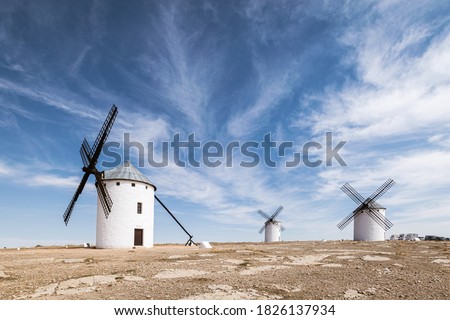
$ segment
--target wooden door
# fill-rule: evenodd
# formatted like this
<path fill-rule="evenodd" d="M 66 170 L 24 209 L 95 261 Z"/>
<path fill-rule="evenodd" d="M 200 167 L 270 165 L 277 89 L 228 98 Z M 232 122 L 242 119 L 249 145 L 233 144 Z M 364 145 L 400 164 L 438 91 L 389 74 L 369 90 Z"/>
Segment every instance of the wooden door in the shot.
<path fill-rule="evenodd" d="M 134 246 L 143 246 L 143 229 L 135 229 L 134 236 Z"/>

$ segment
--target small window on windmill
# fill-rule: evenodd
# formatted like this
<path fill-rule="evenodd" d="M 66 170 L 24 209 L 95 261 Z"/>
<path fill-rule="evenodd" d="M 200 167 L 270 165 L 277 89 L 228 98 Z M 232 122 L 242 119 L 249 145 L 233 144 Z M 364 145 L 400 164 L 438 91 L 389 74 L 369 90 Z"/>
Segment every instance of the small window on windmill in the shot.
<path fill-rule="evenodd" d="M 142 214 L 142 203 L 138 202 L 137 205 L 137 214 Z"/>
<path fill-rule="evenodd" d="M 116 182 L 116 186 L 120 186 L 120 182 Z"/>
<path fill-rule="evenodd" d="M 145 186 L 146 189 L 148 189 L 148 186 Z"/>
<path fill-rule="evenodd" d="M 131 186 L 134 187 L 135 187 L 135 183 L 132 183 Z"/>

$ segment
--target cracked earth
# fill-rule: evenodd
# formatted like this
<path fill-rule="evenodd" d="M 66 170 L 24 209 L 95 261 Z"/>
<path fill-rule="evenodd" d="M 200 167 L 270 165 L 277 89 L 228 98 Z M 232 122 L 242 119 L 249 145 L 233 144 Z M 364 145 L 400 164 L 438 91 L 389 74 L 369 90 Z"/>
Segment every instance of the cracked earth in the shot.
<path fill-rule="evenodd" d="M 98 250 L 90 248 L 32 248 L 19 250 L 0 249 L 0 299 L 203 299 L 274 299 L 450 299 L 450 242 L 407 242 L 397 241 L 377 242 L 329 241 L 322 242 L 236 243 L 212 243 L 213 249 L 167 245 L 158 245 L 151 249 L 109 250 Z"/>

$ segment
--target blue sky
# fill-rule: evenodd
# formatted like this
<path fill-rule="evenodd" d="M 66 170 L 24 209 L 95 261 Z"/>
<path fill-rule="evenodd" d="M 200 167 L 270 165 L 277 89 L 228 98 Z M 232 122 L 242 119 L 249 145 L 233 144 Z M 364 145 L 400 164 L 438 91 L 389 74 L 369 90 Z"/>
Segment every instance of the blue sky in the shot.
<path fill-rule="evenodd" d="M 298 149 L 308 141 L 324 142 L 325 132 L 332 132 L 334 141 L 347 140 L 340 153 L 348 166 L 330 166 L 286 168 L 280 158 L 276 169 L 262 165 L 253 168 L 231 167 L 177 167 L 172 161 L 165 169 L 148 166 L 140 169 L 158 186 L 157 194 L 173 211 L 198 241 L 261 241 L 263 236 L 257 233 L 264 221 L 256 212 L 259 208 L 270 213 L 282 204 L 285 208 L 279 217 L 286 228 L 282 236 L 286 240 L 352 238 L 352 225 L 341 232 L 335 225 L 356 206 L 339 188 L 347 180 L 366 197 L 389 177 L 398 182 L 379 202 L 387 207 L 387 216 L 395 225 L 387 234 L 412 232 L 450 236 L 450 4 L 446 1 L 61 1 L 2 1 L 0 12 L 0 246 L 95 242 L 96 191 L 91 180 L 78 202 L 68 227 L 62 222 L 62 215 L 81 178 L 79 148 L 84 136 L 92 143 L 112 104 L 118 105 L 119 114 L 108 141 L 122 142 L 124 132 L 140 143 L 170 141 L 178 131 L 184 139 L 192 132 L 200 142 L 261 141 L 268 131 L 276 142 L 292 141 Z M 161 208 L 155 207 L 155 242 L 186 242 L 186 237 Z M 236 164 L 243 158 L 236 152 L 232 158 Z M 133 152 L 131 160 L 137 166 L 137 157 Z"/>

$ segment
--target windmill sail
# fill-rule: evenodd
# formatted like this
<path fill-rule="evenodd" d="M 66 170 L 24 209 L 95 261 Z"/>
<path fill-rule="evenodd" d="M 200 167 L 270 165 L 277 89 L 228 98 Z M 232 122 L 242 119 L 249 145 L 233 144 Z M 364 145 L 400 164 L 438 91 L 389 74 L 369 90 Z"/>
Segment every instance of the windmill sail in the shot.
<path fill-rule="evenodd" d="M 101 128 L 92 148 L 90 146 L 86 139 L 84 139 L 80 149 L 80 153 L 83 164 L 84 165 L 82 169 L 85 173 L 78 187 L 63 216 L 64 223 L 67 225 L 71 216 L 75 204 L 84 187 L 87 182 L 90 175 L 94 174 L 96 178 L 96 188 L 103 208 L 106 216 L 108 217 L 113 204 L 107 190 L 103 184 L 101 174 L 96 167 L 97 162 L 104 144 L 105 143 L 113 125 L 118 112 L 117 106 L 113 105 Z"/>

